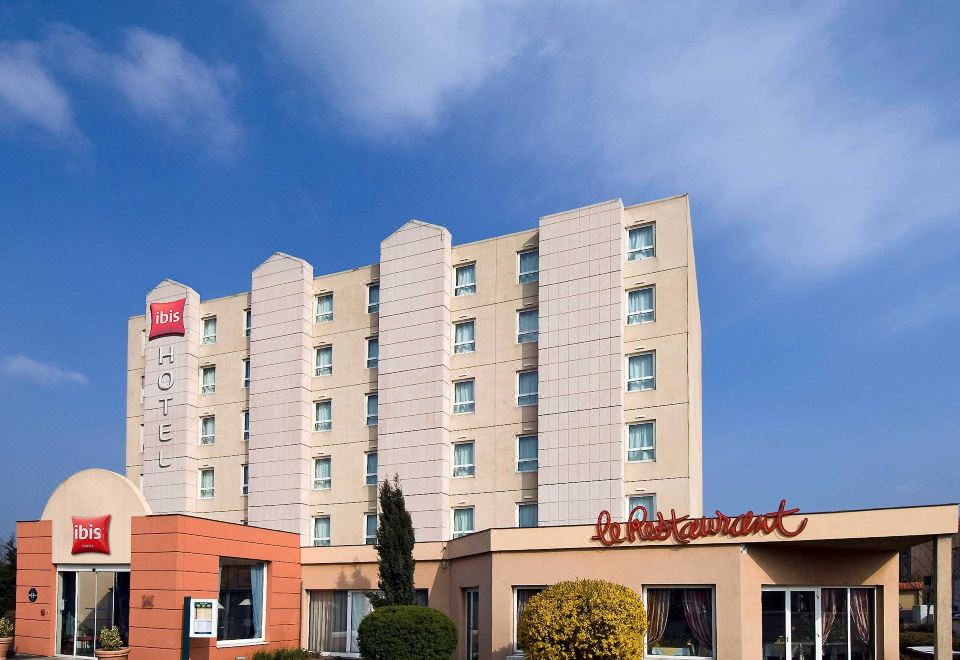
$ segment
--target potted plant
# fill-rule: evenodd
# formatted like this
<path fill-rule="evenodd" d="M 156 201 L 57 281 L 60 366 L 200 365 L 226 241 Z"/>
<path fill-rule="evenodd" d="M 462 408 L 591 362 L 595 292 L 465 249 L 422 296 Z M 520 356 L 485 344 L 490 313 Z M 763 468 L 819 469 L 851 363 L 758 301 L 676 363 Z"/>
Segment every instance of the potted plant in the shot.
<path fill-rule="evenodd" d="M 115 625 L 111 628 L 103 627 L 99 635 L 99 643 L 100 647 L 94 651 L 97 658 L 121 658 L 126 657 L 130 654 L 130 649 L 124 646 L 119 630 Z"/>
<path fill-rule="evenodd" d="M 0 617 L 0 658 L 5 658 L 13 640 L 14 628 L 13 623 L 8 619 L 4 617 Z"/>

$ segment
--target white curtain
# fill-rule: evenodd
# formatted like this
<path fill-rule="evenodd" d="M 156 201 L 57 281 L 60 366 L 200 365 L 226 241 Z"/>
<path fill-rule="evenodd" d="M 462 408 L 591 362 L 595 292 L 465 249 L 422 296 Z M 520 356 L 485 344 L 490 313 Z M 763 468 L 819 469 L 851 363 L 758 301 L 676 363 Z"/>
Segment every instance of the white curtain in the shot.
<path fill-rule="evenodd" d="M 333 295 L 325 295 L 317 298 L 317 307 L 316 314 L 318 318 L 325 319 L 332 318 L 333 310 Z"/>
<path fill-rule="evenodd" d="M 518 443 L 518 468 L 522 471 L 532 471 L 537 469 L 538 453 L 538 442 L 536 436 L 524 436 L 519 438 Z"/>
<path fill-rule="evenodd" d="M 377 475 L 378 457 L 377 452 L 371 452 L 366 454 L 366 465 L 367 485 L 376 485 L 377 479 Z M 372 484 L 370 479 L 372 475 Z"/>
<path fill-rule="evenodd" d="M 315 544 L 321 543 L 328 544 L 330 537 L 330 518 L 326 516 L 322 517 L 318 517 L 314 519 L 314 538 Z"/>
<path fill-rule="evenodd" d="M 520 270 L 519 282 L 522 283 L 538 280 L 538 251 L 520 252 L 519 262 Z"/>
<path fill-rule="evenodd" d="M 469 352 L 475 350 L 475 323 L 471 321 L 455 325 L 455 332 L 454 349 L 455 353 Z"/>
<path fill-rule="evenodd" d="M 365 593 L 357 592 L 350 592 L 351 608 L 351 619 L 350 642 L 349 652 L 358 654 L 359 650 L 357 644 L 357 631 L 360 623 L 373 609 Z"/>
<path fill-rule="evenodd" d="M 628 362 L 628 390 L 637 390 L 652 389 L 653 385 L 654 365 L 653 353 L 631 356 Z"/>
<path fill-rule="evenodd" d="M 654 238 L 654 225 L 648 225 L 630 230 L 628 237 L 628 254 L 629 260 L 631 260 L 653 256 Z"/>
<path fill-rule="evenodd" d="M 210 469 L 201 470 L 201 493 L 205 496 L 212 497 L 215 483 L 214 476 L 214 470 Z"/>
<path fill-rule="evenodd" d="M 641 506 L 647 511 L 647 518 L 649 519 L 655 515 L 656 511 L 655 497 L 652 495 L 646 495 L 642 496 L 629 497 L 629 507 L 628 516 L 636 507 Z M 640 512 L 638 510 L 637 517 L 640 517 Z"/>
<path fill-rule="evenodd" d="M 217 333 L 216 330 L 216 317 L 204 319 L 203 324 L 203 337 L 205 341 L 209 339 L 215 339 Z"/>
<path fill-rule="evenodd" d="M 469 265 L 456 268 L 456 286 L 459 293 L 472 293 L 476 291 L 475 270 L 475 265 Z"/>
<path fill-rule="evenodd" d="M 471 441 L 470 443 L 460 443 L 454 445 L 454 477 L 472 476 L 474 473 L 474 445 Z"/>
<path fill-rule="evenodd" d="M 205 387 L 213 387 L 215 384 L 215 368 L 204 368 L 202 376 L 202 385 Z"/>
<path fill-rule="evenodd" d="M 319 347 L 316 352 L 316 365 L 318 374 L 327 374 L 332 373 L 332 346 L 326 346 L 322 347 Z"/>
<path fill-rule="evenodd" d="M 315 460 L 315 488 L 329 488 L 331 481 L 331 459 L 327 457 Z"/>
<path fill-rule="evenodd" d="M 332 421 L 332 405 L 331 401 L 322 401 L 316 403 L 316 421 L 320 424 L 321 428 L 330 428 Z"/>
<path fill-rule="evenodd" d="M 519 312 L 518 325 L 518 332 L 520 340 L 532 341 L 536 340 L 538 332 L 538 310 L 527 310 Z"/>
<path fill-rule="evenodd" d="M 474 381 L 471 380 L 467 381 L 459 381 L 454 384 L 454 412 L 468 412 L 473 410 L 474 394 Z"/>
<path fill-rule="evenodd" d="M 653 288 L 645 288 L 628 292 L 628 324 L 647 322 L 653 320 Z"/>
<path fill-rule="evenodd" d="M 518 518 L 519 527 L 538 527 L 538 506 L 534 504 L 519 505 Z"/>
<path fill-rule="evenodd" d="M 258 564 L 251 567 L 252 616 L 254 631 L 254 637 L 261 640 L 264 636 L 263 621 L 265 592 L 264 564 Z"/>
<path fill-rule="evenodd" d="M 454 509 L 454 530 L 455 534 L 462 534 L 474 532 L 474 510 L 471 508 Z"/>
<path fill-rule="evenodd" d="M 529 405 L 537 403 L 538 389 L 538 371 L 531 371 L 529 372 L 522 372 L 519 374 L 518 393 L 518 403 L 521 405 Z"/>
<path fill-rule="evenodd" d="M 629 440 L 628 459 L 634 461 L 654 460 L 654 424 L 647 421 L 647 423 L 631 424 L 628 431 Z"/>
<path fill-rule="evenodd" d="M 202 428 L 201 435 L 206 437 L 202 440 L 207 443 L 212 443 L 215 435 L 215 417 L 202 417 Z"/>

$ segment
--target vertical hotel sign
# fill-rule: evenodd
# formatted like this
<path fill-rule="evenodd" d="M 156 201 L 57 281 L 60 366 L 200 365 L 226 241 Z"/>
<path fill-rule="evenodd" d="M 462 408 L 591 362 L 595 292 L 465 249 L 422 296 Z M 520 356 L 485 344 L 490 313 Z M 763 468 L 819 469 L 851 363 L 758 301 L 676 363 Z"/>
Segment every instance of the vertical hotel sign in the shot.
<path fill-rule="evenodd" d="M 158 363 L 161 368 L 157 381 L 157 385 L 160 392 L 159 402 L 161 413 L 161 420 L 159 424 L 159 468 L 166 468 L 172 465 L 170 458 L 165 451 L 166 446 L 173 438 L 172 423 L 165 419 L 169 414 L 171 404 L 175 403 L 171 392 L 175 379 L 173 368 L 176 359 L 173 347 L 158 348 Z M 184 313 L 186 297 L 172 302 L 150 303 L 150 329 L 149 340 L 167 336 L 185 336 Z"/>

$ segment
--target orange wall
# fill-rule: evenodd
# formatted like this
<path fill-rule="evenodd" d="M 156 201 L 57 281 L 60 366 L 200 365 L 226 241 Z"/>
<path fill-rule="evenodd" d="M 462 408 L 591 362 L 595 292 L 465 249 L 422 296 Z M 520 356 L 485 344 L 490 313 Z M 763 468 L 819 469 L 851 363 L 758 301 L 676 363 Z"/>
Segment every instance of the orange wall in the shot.
<path fill-rule="evenodd" d="M 300 590 L 301 578 L 299 536 L 293 534 L 179 515 L 133 517 L 132 528 L 130 629 L 131 660 L 179 660 L 183 597 L 217 598 L 219 586 L 219 560 L 220 556 L 266 561 L 268 581 L 266 631 L 267 645 L 217 649 L 215 640 L 192 639 L 190 655 L 192 660 L 233 660 L 238 656 L 251 657 L 255 651 L 269 648 L 300 647 Z"/>
<path fill-rule="evenodd" d="M 55 604 L 57 596 L 56 569 L 52 562 L 52 521 L 17 522 L 17 555 L 15 649 L 18 654 L 53 655 L 56 618 Z M 30 588 L 37 588 L 38 598 L 35 603 L 30 603 L 27 595 Z"/>

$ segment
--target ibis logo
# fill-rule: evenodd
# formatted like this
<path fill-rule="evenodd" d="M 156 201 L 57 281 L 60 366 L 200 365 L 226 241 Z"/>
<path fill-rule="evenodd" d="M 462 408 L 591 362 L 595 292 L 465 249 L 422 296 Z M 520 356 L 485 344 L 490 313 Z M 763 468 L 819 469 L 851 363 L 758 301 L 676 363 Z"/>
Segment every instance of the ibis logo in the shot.
<path fill-rule="evenodd" d="M 175 335 L 183 336 L 185 332 L 184 323 L 184 309 L 186 298 L 170 302 L 150 304 L 150 330 L 149 339 L 151 340 L 159 337 Z"/>
<path fill-rule="evenodd" d="M 93 553 L 110 554 L 109 545 L 109 531 L 110 515 L 94 517 L 72 517 L 73 542 L 71 554 Z"/>

